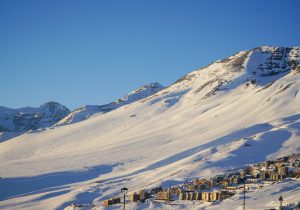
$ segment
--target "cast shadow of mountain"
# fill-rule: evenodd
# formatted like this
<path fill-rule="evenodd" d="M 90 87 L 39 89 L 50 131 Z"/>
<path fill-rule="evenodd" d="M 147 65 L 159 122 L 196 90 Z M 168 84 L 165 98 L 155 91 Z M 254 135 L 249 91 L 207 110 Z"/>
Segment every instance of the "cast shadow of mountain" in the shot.
<path fill-rule="evenodd" d="M 25 132 L 0 132 L 0 143 L 2 143 L 6 141 L 19 136 L 23 134 Z"/>
<path fill-rule="evenodd" d="M 103 174 L 110 173 L 116 165 L 120 164 L 116 164 L 114 165 L 102 165 L 94 167 L 88 169 L 83 171 L 61 172 L 52 173 L 31 177 L 4 178 L 0 179 L 0 201 L 21 196 L 33 195 L 35 194 L 51 192 L 67 189 L 69 185 L 90 180 L 94 179 L 98 177 Z M 44 199 L 48 198 L 46 196 Z"/>
<path fill-rule="evenodd" d="M 248 139 L 247 144 L 243 144 L 239 147 L 230 153 L 230 156 L 224 159 L 220 160 L 216 162 L 210 162 L 209 167 L 225 167 L 230 165 L 232 167 L 236 167 L 248 164 L 253 163 L 261 162 L 267 159 L 268 155 L 277 152 L 282 146 L 284 142 L 288 140 L 292 135 L 291 131 L 283 130 L 271 130 L 263 133 L 259 140 L 254 140 Z"/>
<path fill-rule="evenodd" d="M 189 158 L 194 155 L 209 148 L 213 148 L 217 146 L 232 142 L 232 141 L 257 134 L 259 133 L 266 132 L 272 129 L 274 127 L 273 126 L 267 123 L 263 123 L 261 124 L 257 124 L 234 132 L 222 137 L 218 138 L 207 143 L 202 144 L 175 154 L 160 160 L 148 165 L 143 168 L 133 172 L 125 175 L 112 178 L 103 181 L 110 181 L 118 179 L 124 179 L 131 176 L 143 173 L 148 171 L 157 169 L 182 160 L 186 158 Z M 195 163 L 198 160 L 194 159 Z"/>
<path fill-rule="evenodd" d="M 282 118 L 277 120 L 281 121 L 285 125 L 284 128 L 275 129 L 274 130 L 272 126 L 263 130 L 257 130 L 257 134 L 261 133 L 260 139 L 255 139 L 247 138 L 246 144 L 243 144 L 238 148 L 231 152 L 229 157 L 223 159 L 216 162 L 209 162 L 209 167 L 225 167 L 229 165 L 233 167 L 239 167 L 247 164 L 261 162 L 269 158 L 268 156 L 280 150 L 285 142 L 291 138 L 292 133 L 288 128 L 296 129 L 300 134 L 300 114 L 296 114 Z M 217 152 L 216 148 L 213 149 Z"/>
<path fill-rule="evenodd" d="M 225 166 L 229 164 L 232 165 L 238 165 L 265 160 L 268 155 L 279 150 L 284 142 L 290 138 L 292 134 L 287 130 L 273 130 L 274 126 L 269 123 L 261 123 L 245 128 L 239 130 L 211 141 L 192 148 L 188 149 L 166 158 L 155 162 L 131 174 L 141 173 L 146 171 L 156 169 L 173 163 L 192 156 L 206 149 L 224 145 L 239 140 L 243 138 L 247 138 L 259 134 L 263 134 L 258 141 L 250 140 L 253 145 L 249 147 L 242 146 L 241 148 L 230 154 L 232 155 L 230 158 L 219 161 L 209 166 Z M 289 123 L 294 123 L 300 120 L 300 114 L 287 117 L 280 119 L 284 122 Z"/>
<path fill-rule="evenodd" d="M 218 146 L 224 144 L 229 143 L 235 140 L 254 135 L 258 133 L 265 132 L 270 130 L 274 127 L 273 126 L 267 123 L 262 123 L 264 124 L 260 124 L 254 125 L 248 128 L 245 128 L 227 135 L 216 139 L 209 142 L 192 148 L 181 152 L 158 161 L 150 165 L 143 169 L 142 168 L 143 171 L 152 170 L 157 168 L 162 167 L 175 162 L 189 157 L 206 149 Z"/>

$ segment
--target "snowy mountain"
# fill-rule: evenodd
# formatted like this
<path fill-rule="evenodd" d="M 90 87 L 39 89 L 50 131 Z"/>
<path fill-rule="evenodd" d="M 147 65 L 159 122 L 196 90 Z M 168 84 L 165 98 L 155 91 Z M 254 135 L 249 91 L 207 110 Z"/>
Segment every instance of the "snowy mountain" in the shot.
<path fill-rule="evenodd" d="M 54 124 L 61 119 L 71 112 L 64 106 L 58 103 L 54 102 L 48 102 L 36 108 L 31 107 L 27 107 L 16 109 L 12 109 L 4 107 L 0 107 L 0 131 L 20 132 L 24 131 L 33 130 L 40 128 L 48 127 Z"/>
<path fill-rule="evenodd" d="M 51 126 L 63 118 L 70 113 L 69 109 L 62 105 L 58 103 L 54 102 L 48 102 L 36 108 L 32 107 L 27 107 L 16 109 L 12 109 L 0 106 L 0 139 L 2 140 L 11 136 L 18 135 L 22 133 L 30 130 L 34 130 Z"/>
<path fill-rule="evenodd" d="M 103 114 L 116 109 L 120 107 L 134 102 L 147 97 L 163 89 L 164 87 L 157 83 L 150 83 L 135 90 L 126 95 L 122 98 L 116 101 L 106 105 L 96 106 L 98 105 L 87 105 L 71 111 L 59 103 L 51 102 L 46 103 L 37 108 L 30 107 L 26 107 L 17 109 L 12 109 L 0 106 L 0 142 L 16 137 L 26 132 L 35 132 L 35 130 L 40 129 L 47 128 L 53 126 L 58 126 L 75 123 L 80 121 L 85 120 L 92 116 L 96 114 Z"/>
<path fill-rule="evenodd" d="M 227 170 L 285 155 L 300 152 L 300 64 L 300 47 L 292 47 L 286 48 L 265 46 L 241 52 L 195 71 L 183 77 L 168 87 L 149 96 L 111 111 L 104 115 L 100 114 L 81 122 L 57 127 L 36 133 L 28 133 L 0 144 L 0 185 L 3 190 L 0 191 L 0 209 L 65 209 L 72 203 L 85 203 L 94 202 L 98 207 L 104 199 L 119 195 L 121 187 L 125 186 L 132 192 L 157 186 L 167 186 L 180 183 L 193 178 L 206 178 Z M 276 199 L 280 187 L 285 187 L 284 191 L 290 201 L 300 196 L 300 188 L 292 180 L 277 186 L 272 186 L 252 195 L 253 199 L 253 209 L 267 208 L 270 204 L 268 198 Z M 240 198 L 223 203 L 219 209 L 240 209 Z M 144 208 L 155 208 L 148 205 Z M 133 209 L 140 208 L 134 205 Z M 166 209 L 164 205 L 161 209 Z"/>
<path fill-rule="evenodd" d="M 124 97 L 117 100 L 109 104 L 99 106 L 95 105 L 90 105 L 84 106 L 74 110 L 68 115 L 57 123 L 56 125 L 63 125 L 70 124 L 82 121 L 87 119 L 92 116 L 96 114 L 101 114 L 109 112 L 118 108 L 125 105 L 129 104 L 147 97 L 163 89 L 164 87 L 158 83 L 150 83 L 135 90 L 124 96 Z"/>

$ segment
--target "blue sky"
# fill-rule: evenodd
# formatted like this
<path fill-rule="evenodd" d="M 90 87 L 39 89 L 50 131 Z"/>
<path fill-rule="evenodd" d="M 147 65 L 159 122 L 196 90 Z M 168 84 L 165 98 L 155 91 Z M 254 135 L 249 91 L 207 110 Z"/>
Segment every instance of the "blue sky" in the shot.
<path fill-rule="evenodd" d="M 193 0 L 126 0 L 12 0 L 0 0 L 0 105 L 15 108 L 25 106 L 37 106 L 48 101 L 57 101 L 72 109 L 87 104 L 103 104 L 108 103 L 145 84 L 152 82 L 158 82 L 164 85 L 169 85 L 180 77 L 215 60 L 229 56 L 237 51 L 250 49 L 262 45 L 285 46 L 300 46 L 300 0 L 253 0 L 249 1 L 237 0 Z"/>

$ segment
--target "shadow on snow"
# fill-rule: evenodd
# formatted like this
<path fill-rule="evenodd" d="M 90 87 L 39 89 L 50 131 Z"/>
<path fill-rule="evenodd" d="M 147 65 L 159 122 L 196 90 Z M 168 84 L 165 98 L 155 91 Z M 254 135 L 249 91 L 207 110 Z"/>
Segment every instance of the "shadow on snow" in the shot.
<path fill-rule="evenodd" d="M 105 174 L 111 172 L 114 166 L 119 165 L 118 163 L 114 165 L 103 165 L 89 168 L 86 170 L 81 171 L 63 172 L 50 173 L 48 174 L 31 177 L 4 178 L 0 179 L 0 189 L 1 187 L 0 196 L 0 201 L 16 197 L 23 196 L 31 195 L 56 191 L 65 189 L 70 188 L 66 185 L 69 185 L 94 179 L 98 177 L 102 174 Z M 39 199 L 47 199 L 49 196 L 43 196 Z"/>

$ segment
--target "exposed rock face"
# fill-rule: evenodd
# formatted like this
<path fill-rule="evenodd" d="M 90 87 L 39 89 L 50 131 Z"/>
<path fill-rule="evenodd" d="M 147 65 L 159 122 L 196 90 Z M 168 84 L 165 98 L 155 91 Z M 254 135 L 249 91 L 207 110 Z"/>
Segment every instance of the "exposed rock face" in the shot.
<path fill-rule="evenodd" d="M 265 86 L 281 78 L 290 73 L 295 74 L 299 73 L 300 63 L 300 47 L 277 47 L 263 46 L 248 50 L 239 52 L 229 57 L 215 62 L 198 70 L 194 71 L 180 79 L 170 86 L 173 89 L 185 89 L 190 90 L 188 95 L 189 100 L 202 101 L 210 96 L 215 95 L 220 91 L 224 91 L 233 89 L 239 86 L 243 86 L 246 88 L 256 86 Z"/>
<path fill-rule="evenodd" d="M 280 73 L 288 72 L 292 70 L 296 70 L 296 69 L 299 65 L 299 57 L 300 47 L 293 47 L 295 48 L 287 47 L 288 48 L 280 47 L 268 47 L 264 46 L 264 47 L 255 48 L 252 52 L 251 55 L 251 59 L 260 59 L 258 63 L 257 61 L 257 65 L 256 69 L 253 69 L 253 74 L 258 74 L 261 76 L 269 76 L 276 75 Z"/>

